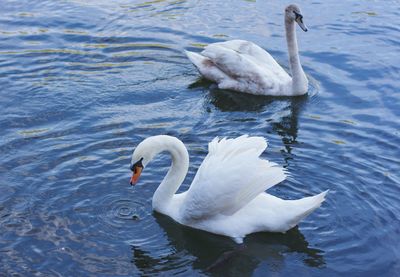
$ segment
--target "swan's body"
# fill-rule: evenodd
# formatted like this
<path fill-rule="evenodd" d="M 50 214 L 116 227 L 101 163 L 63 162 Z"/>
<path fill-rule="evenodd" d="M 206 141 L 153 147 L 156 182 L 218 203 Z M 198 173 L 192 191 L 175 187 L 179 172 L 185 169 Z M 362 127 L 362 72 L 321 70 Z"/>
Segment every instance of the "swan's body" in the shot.
<path fill-rule="evenodd" d="M 290 66 L 292 78 L 286 72 L 274 59 L 270 54 L 252 42 L 241 40 L 233 40 L 224 42 L 209 44 L 200 54 L 192 52 L 186 51 L 187 56 L 205 78 L 217 83 L 220 89 L 228 89 L 258 95 L 287 96 L 293 96 L 307 94 L 308 86 L 308 81 L 302 68 L 299 57 L 298 50 L 295 27 L 296 21 L 305 32 L 307 30 L 302 21 L 302 16 L 299 8 L 295 5 L 289 5 L 285 10 L 285 21 L 286 37 L 288 49 Z"/>
<path fill-rule="evenodd" d="M 200 167 L 188 191 L 179 194 L 175 194 L 185 177 L 189 166 L 189 156 L 184 144 L 176 138 L 162 135 L 148 138 L 139 144 L 132 155 L 132 169 L 134 173 L 130 184 L 136 183 L 141 171 L 154 156 L 161 152 L 166 151 L 170 152 L 172 159 L 172 165 L 166 176 L 154 194 L 152 202 L 154 210 L 169 216 L 181 224 L 214 233 L 231 237 L 240 244 L 246 235 L 255 232 L 265 231 L 276 232 L 284 232 L 295 226 L 301 220 L 321 205 L 327 192 L 297 200 L 284 200 L 263 192 L 267 189 L 284 180 L 286 176 L 284 170 L 274 163 L 258 158 L 268 145 L 264 138 L 243 136 L 234 139 L 215 139 L 209 143 L 209 152 Z"/>

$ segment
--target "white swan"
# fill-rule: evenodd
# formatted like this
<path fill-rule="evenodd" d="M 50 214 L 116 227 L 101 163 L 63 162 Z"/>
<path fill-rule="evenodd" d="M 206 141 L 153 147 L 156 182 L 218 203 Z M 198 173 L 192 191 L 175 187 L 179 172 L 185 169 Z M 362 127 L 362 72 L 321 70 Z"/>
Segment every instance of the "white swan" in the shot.
<path fill-rule="evenodd" d="M 220 89 L 228 89 L 258 95 L 285 96 L 293 96 L 306 94 L 308 90 L 308 82 L 301 65 L 299 57 L 295 28 L 295 21 L 305 32 L 307 29 L 303 22 L 301 12 L 297 5 L 292 4 L 286 7 L 285 12 L 285 19 L 286 37 L 288 49 L 290 66 L 292 78 L 286 72 L 274 59 L 270 54 L 252 42 L 241 40 L 233 40 L 224 42 L 209 44 L 200 54 L 192 52 L 185 51 L 187 56 L 205 78 L 217 83 Z"/>
<path fill-rule="evenodd" d="M 317 195 L 296 200 L 283 200 L 264 192 L 264 191 L 285 179 L 285 171 L 274 163 L 258 158 L 268 145 L 263 137 L 254 137 L 242 136 L 235 139 L 220 139 L 216 138 L 209 143 L 209 152 L 198 170 L 190 187 L 186 192 L 175 194 L 185 177 L 189 167 L 189 156 L 186 148 L 182 142 L 174 137 L 162 135 L 147 138 L 138 145 L 132 155 L 131 166 L 133 173 L 131 180 L 132 185 L 136 183 L 143 169 L 159 152 L 168 151 L 172 156 L 172 165 L 164 179 L 155 192 L 152 201 L 153 210 L 169 216 L 176 221 L 181 224 L 213 233 L 231 237 L 238 243 L 242 243 L 244 237 L 248 234 L 261 231 L 284 232 L 295 226 L 301 220 L 320 206 L 324 200 L 327 190 Z"/>

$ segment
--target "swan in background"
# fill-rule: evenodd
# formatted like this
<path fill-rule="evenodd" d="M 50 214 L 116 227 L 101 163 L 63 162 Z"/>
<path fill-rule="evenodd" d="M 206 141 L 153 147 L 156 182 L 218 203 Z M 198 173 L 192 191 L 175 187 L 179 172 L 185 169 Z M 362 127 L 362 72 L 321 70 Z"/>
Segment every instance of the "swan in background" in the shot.
<path fill-rule="evenodd" d="M 249 137 L 245 135 L 234 139 L 221 139 L 216 138 L 210 142 L 208 148 L 209 152 L 200 166 L 189 189 L 185 192 L 176 194 L 187 173 L 189 165 L 189 156 L 186 148 L 182 142 L 174 137 L 163 135 L 148 137 L 137 146 L 132 155 L 131 168 L 133 174 L 130 182 L 132 186 L 137 182 L 142 171 L 147 165 L 158 153 L 166 151 L 171 155 L 172 164 L 166 176 L 155 192 L 152 201 L 153 209 L 172 218 L 178 223 L 213 233 L 231 237 L 238 243 L 242 243 L 245 236 L 250 233 L 263 231 L 276 232 L 285 232 L 295 226 L 304 218 L 320 206 L 325 199 L 326 191 L 317 195 L 296 200 L 284 200 L 263 192 L 267 189 L 281 182 L 286 178 L 284 169 L 271 162 L 258 158 L 268 145 L 263 137 Z"/>
<path fill-rule="evenodd" d="M 295 26 L 295 22 L 300 26 L 303 31 L 307 31 L 300 8 L 296 5 L 292 4 L 285 8 L 285 26 L 290 66 L 292 78 L 286 72 L 274 59 L 270 54 L 255 44 L 251 42 L 243 40 L 234 40 L 211 44 L 205 47 L 201 54 L 185 51 L 187 56 L 205 78 L 217 83 L 220 89 L 228 89 L 258 95 L 285 96 L 294 96 L 306 94 L 308 90 L 308 81 L 302 68 L 299 57 Z"/>

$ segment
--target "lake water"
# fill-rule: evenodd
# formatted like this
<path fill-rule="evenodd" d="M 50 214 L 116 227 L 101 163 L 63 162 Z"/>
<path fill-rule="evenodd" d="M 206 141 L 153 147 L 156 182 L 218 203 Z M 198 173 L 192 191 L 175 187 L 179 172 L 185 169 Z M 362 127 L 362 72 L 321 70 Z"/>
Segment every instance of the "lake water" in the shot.
<path fill-rule="evenodd" d="M 308 96 L 292 98 L 257 97 L 219 90 L 213 84 L 199 78 L 199 74 L 183 53 L 185 49 L 199 52 L 206 44 L 237 38 L 251 40 L 266 49 L 287 69 L 288 65 L 283 24 L 283 10 L 287 1 L 105 1 L 21 1 L 2 0 L 0 15 L 0 275 L 13 276 L 155 276 L 159 275 L 206 276 L 399 276 L 400 268 L 400 84 L 400 29 L 399 25 L 400 5 L 398 1 L 304 1 L 301 6 L 309 32 L 304 33 L 297 27 L 302 63 L 311 82 Z M 169 218 L 151 211 L 151 197 L 169 167 L 170 159 L 160 155 L 143 173 L 139 184 L 135 187 L 129 186 L 131 150 L 145 137 L 167 133 L 179 138 L 187 145 L 191 158 L 189 173 L 181 190 L 187 189 L 199 165 L 207 153 L 207 143 L 216 136 L 236 137 L 244 133 L 268 138 L 269 148 L 262 156 L 287 168 L 291 176 L 268 192 L 285 199 L 296 199 L 330 189 L 326 202 L 298 226 L 285 234 L 259 233 L 245 238 L 246 248 L 239 250 L 231 239 L 180 226 Z"/>

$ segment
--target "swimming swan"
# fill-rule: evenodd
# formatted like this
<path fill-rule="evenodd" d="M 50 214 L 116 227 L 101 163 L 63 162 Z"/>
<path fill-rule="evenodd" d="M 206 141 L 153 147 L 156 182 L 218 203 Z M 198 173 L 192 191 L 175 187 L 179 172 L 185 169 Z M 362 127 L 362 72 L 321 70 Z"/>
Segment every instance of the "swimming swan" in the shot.
<path fill-rule="evenodd" d="M 152 201 L 153 210 L 166 215 L 181 224 L 213 233 L 231 237 L 238 243 L 242 243 L 245 236 L 250 233 L 263 231 L 276 232 L 285 232 L 296 225 L 304 218 L 320 206 L 328 191 L 323 192 L 317 195 L 296 200 L 284 200 L 263 192 L 267 189 L 277 184 L 286 178 L 284 169 L 271 162 L 258 158 L 268 145 L 263 137 L 250 137 L 246 135 L 233 139 L 220 139 L 216 138 L 209 143 L 208 148 L 209 152 L 200 166 L 189 189 L 184 192 L 175 194 L 187 174 L 189 163 L 189 156 L 186 148 L 182 142 L 174 137 L 163 135 L 148 137 L 137 146 L 132 155 L 131 168 L 133 173 L 130 183 L 135 185 L 142 171 L 158 153 L 168 151 L 172 158 L 172 164 L 167 174 L 155 192 Z"/>
<path fill-rule="evenodd" d="M 288 49 L 290 66 L 292 78 L 286 72 L 274 59 L 270 54 L 263 49 L 252 42 L 241 40 L 234 40 L 210 44 L 200 54 L 192 52 L 185 51 L 187 56 L 205 78 L 217 83 L 220 89 L 228 89 L 258 95 L 285 96 L 291 96 L 302 95 L 308 92 L 308 81 L 302 68 L 299 58 L 295 27 L 296 21 L 303 31 L 307 31 L 300 9 L 297 5 L 292 4 L 285 8 L 285 21 L 286 37 Z"/>

